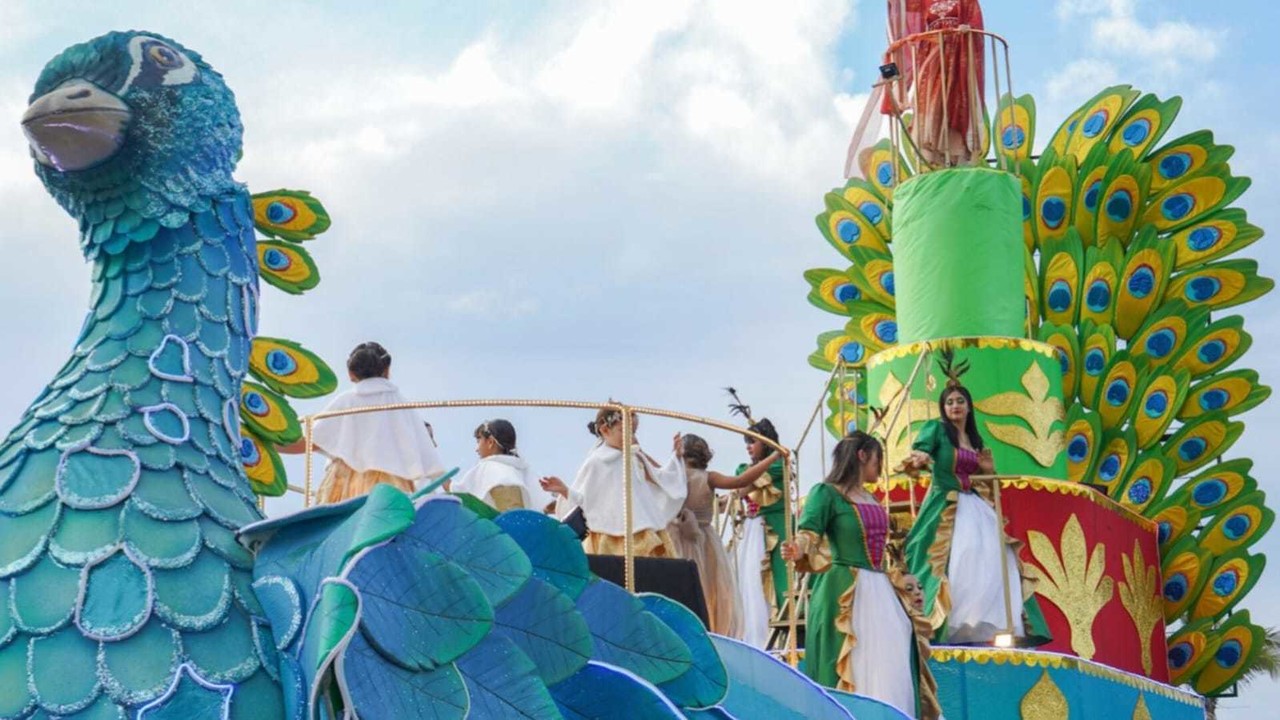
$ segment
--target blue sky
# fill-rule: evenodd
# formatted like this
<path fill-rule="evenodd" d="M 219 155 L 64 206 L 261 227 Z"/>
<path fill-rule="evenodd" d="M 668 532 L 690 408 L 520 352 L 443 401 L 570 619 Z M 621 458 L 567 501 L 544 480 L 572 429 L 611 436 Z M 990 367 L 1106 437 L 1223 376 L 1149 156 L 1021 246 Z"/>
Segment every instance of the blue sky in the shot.
<path fill-rule="evenodd" d="M 797 439 L 824 379 L 805 362 L 817 335 L 839 324 L 805 302 L 804 269 L 839 264 L 812 224 L 825 191 L 839 183 L 845 147 L 883 46 L 881 3 L 834 0 L 793 3 L 714 0 L 661 2 L 279 3 L 0 2 L 0 118 L 0 252 L 0 302 L 11 309 L 0 328 L 13 351 L 0 356 L 0 418 L 16 418 L 63 360 L 82 318 L 89 282 L 71 223 L 34 178 L 18 121 L 39 68 L 61 48 L 111 29 L 143 28 L 169 35 L 206 56 L 236 91 L 247 131 L 240 176 L 253 190 L 305 186 L 326 201 L 336 219 L 332 231 L 311 246 L 325 281 L 302 299 L 265 290 L 262 331 L 300 341 L 337 362 L 357 342 L 376 338 L 392 349 L 396 380 L 411 398 L 520 397 L 624 400 L 726 419 L 722 385 L 735 384 L 758 411 L 774 417 L 787 440 Z M 1041 142 L 1067 112 L 1113 81 L 1185 99 L 1175 134 L 1206 127 L 1238 150 L 1231 167 L 1255 182 L 1240 204 L 1262 228 L 1280 228 L 1277 27 L 1280 13 L 1271 2 L 1206 3 L 1177 0 L 991 0 L 984 5 L 988 28 L 1006 35 L 1012 46 L 1014 88 L 1038 98 Z M 539 472 L 571 475 L 590 444 L 583 414 L 564 411 L 432 412 L 446 462 L 465 466 L 473 459 L 470 430 L 487 415 L 515 420 L 525 455 Z M 1272 294 L 1244 310 L 1255 344 L 1241 365 L 1259 370 L 1266 383 L 1280 383 L 1280 294 Z M 1280 460 L 1267 442 L 1280 431 L 1280 400 L 1247 414 L 1248 429 L 1230 456 L 1253 457 L 1260 485 L 1273 488 Z M 1280 683 L 1258 681 L 1242 698 L 1224 701 L 1226 718 L 1261 717 L 1280 703 Z M 1258 620 L 1280 626 L 1280 575 L 1273 569 L 1246 601 Z M 647 420 L 639 433 L 647 447 L 664 449 L 677 425 Z M 740 440 L 708 432 L 725 471 L 742 457 Z M 1269 277 L 1280 275 L 1277 251 L 1267 238 L 1249 250 Z M 809 483 L 819 474 L 815 443 L 800 468 Z M 1277 556 L 1280 531 L 1257 548 Z"/>

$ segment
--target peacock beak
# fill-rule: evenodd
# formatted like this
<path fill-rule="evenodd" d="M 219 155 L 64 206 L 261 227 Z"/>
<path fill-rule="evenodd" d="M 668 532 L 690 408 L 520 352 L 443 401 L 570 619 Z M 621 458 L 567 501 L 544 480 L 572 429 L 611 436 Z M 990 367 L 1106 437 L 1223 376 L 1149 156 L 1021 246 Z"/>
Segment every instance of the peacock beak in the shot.
<path fill-rule="evenodd" d="M 118 97 L 84 80 L 73 80 L 36 99 L 23 115 L 22 126 L 37 163 L 65 172 L 83 170 L 94 166 L 110 158 L 122 147 L 131 114 L 129 106 Z"/>

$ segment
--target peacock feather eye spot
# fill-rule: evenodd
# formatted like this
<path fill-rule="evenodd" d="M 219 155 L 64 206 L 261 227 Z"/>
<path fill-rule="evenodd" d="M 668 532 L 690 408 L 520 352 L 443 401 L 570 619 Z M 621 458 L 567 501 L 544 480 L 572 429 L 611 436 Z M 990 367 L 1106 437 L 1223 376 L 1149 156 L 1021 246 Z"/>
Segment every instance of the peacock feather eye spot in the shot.
<path fill-rule="evenodd" d="M 1101 193 L 1102 181 L 1097 180 L 1090 184 L 1084 196 L 1084 203 L 1087 209 L 1091 212 L 1095 212 L 1097 208 L 1099 197 Z"/>
<path fill-rule="evenodd" d="M 264 263 L 272 270 L 280 271 L 288 268 L 291 265 L 289 256 L 285 253 L 275 248 L 269 248 L 264 254 Z"/>
<path fill-rule="evenodd" d="M 1041 215 L 1045 225 L 1052 229 L 1056 229 L 1061 226 L 1066 216 L 1066 204 L 1060 197 L 1049 197 L 1044 200 L 1041 205 Z"/>
<path fill-rule="evenodd" d="M 1168 408 L 1169 402 L 1168 394 L 1162 390 L 1158 390 L 1147 397 L 1144 406 L 1144 411 L 1147 416 L 1154 419 L 1162 417 Z"/>
<path fill-rule="evenodd" d="M 851 219 L 843 219 L 837 223 L 836 227 L 837 233 L 841 240 L 847 244 L 851 245 L 857 242 L 861 233 L 861 229 L 857 223 Z"/>
<path fill-rule="evenodd" d="M 1106 481 L 1111 481 L 1115 479 L 1121 468 L 1121 459 L 1115 454 L 1110 454 L 1104 458 L 1099 467 L 1099 476 Z"/>
<path fill-rule="evenodd" d="M 1131 147 L 1135 147 L 1145 141 L 1150 134 L 1152 125 L 1150 120 L 1146 118 L 1140 118 L 1127 125 L 1122 132 L 1122 138 L 1124 143 Z"/>
<path fill-rule="evenodd" d="M 845 303 L 855 301 L 859 299 L 860 293 L 855 285 L 849 284 L 844 284 L 837 287 L 835 291 L 835 297 L 838 303 Z"/>
<path fill-rule="evenodd" d="M 168 69 L 179 67 L 182 63 L 182 58 L 172 49 L 164 45 L 156 43 L 150 46 L 147 51 L 148 57 L 160 67 Z"/>
<path fill-rule="evenodd" d="M 254 391 L 249 391 L 244 394 L 243 403 L 246 409 L 251 413 L 258 416 L 266 415 L 270 410 L 270 406 L 262 395 Z"/>
<path fill-rule="evenodd" d="M 1172 646 L 1167 650 L 1167 655 L 1170 667 L 1174 669 L 1179 669 L 1186 665 L 1192 658 L 1194 654 L 1194 650 L 1190 643 L 1183 641 Z"/>
<path fill-rule="evenodd" d="M 1209 276 L 1200 276 L 1189 281 L 1184 292 L 1186 299 L 1192 302 L 1204 302 L 1212 299 L 1218 294 L 1222 287 L 1221 282 L 1216 278 Z"/>
<path fill-rule="evenodd" d="M 1096 138 L 1105 128 L 1110 115 L 1105 108 L 1096 111 L 1086 119 L 1081 129 L 1081 134 L 1086 138 Z"/>
<path fill-rule="evenodd" d="M 1157 537 L 1158 545 L 1164 546 L 1171 536 L 1173 531 L 1172 524 L 1168 521 L 1157 521 Z"/>
<path fill-rule="evenodd" d="M 1165 199 L 1161 204 L 1161 213 L 1167 220 L 1174 221 L 1180 220 L 1190 214 L 1195 209 L 1195 197 L 1189 193 L 1183 192 L 1172 195 Z"/>
<path fill-rule="evenodd" d="M 296 209 L 287 203 L 277 200 L 268 204 L 266 210 L 266 216 L 269 222 L 276 224 L 284 224 L 293 220 L 297 213 Z"/>
<path fill-rule="evenodd" d="M 1072 438 L 1067 447 L 1067 454 L 1070 461 L 1074 463 L 1079 463 L 1086 459 L 1089 451 L 1089 440 L 1082 434 L 1076 434 Z"/>
<path fill-rule="evenodd" d="M 1217 410 L 1227 405 L 1230 400 L 1230 395 L 1228 391 L 1222 388 L 1213 388 L 1203 393 L 1199 399 L 1199 404 L 1202 409 L 1206 411 L 1210 411 Z"/>
<path fill-rule="evenodd" d="M 1226 343 L 1218 338 L 1205 343 L 1198 349 L 1197 354 L 1198 359 L 1203 363 L 1208 364 L 1215 363 L 1226 354 Z"/>
<path fill-rule="evenodd" d="M 862 358 L 865 352 L 863 346 L 857 342 L 850 342 L 843 345 L 840 351 L 840 355 L 846 362 L 853 363 L 859 362 Z"/>
<path fill-rule="evenodd" d="M 1105 398 L 1109 404 L 1115 407 L 1119 407 L 1125 404 L 1129 399 L 1131 389 L 1128 381 L 1123 378 L 1117 378 L 1108 384 L 1105 394 Z"/>
<path fill-rule="evenodd" d="M 297 364 L 289 354 L 279 349 L 273 349 L 266 354 L 265 361 L 268 368 L 274 373 L 278 375 L 287 375 L 291 374 L 297 370 Z"/>
<path fill-rule="evenodd" d="M 1136 504 L 1140 505 L 1144 503 L 1151 497 L 1152 491 L 1152 484 L 1149 478 L 1143 477 L 1132 484 L 1129 489 L 1128 494 L 1130 501 Z"/>
<path fill-rule="evenodd" d="M 243 438 L 240 444 L 240 454 L 242 463 L 247 466 L 252 466 L 257 465 L 261 458 L 256 445 L 253 441 L 247 438 Z"/>
<path fill-rule="evenodd" d="M 1176 179 L 1187 173 L 1192 164 L 1192 160 L 1189 154 L 1184 152 L 1175 152 L 1161 159 L 1158 167 L 1158 171 L 1163 178 L 1167 180 L 1171 180 Z"/>
<path fill-rule="evenodd" d="M 1009 150 L 1016 150 L 1020 148 L 1025 144 L 1026 138 L 1026 132 L 1022 127 L 1015 125 L 1005 129 L 1002 133 L 1001 138 L 1001 142 L 1004 147 Z"/>
<path fill-rule="evenodd" d="M 1123 222 L 1129 218 L 1133 209 L 1133 196 L 1128 190 L 1120 189 L 1111 194 L 1106 200 L 1105 209 L 1107 216 L 1112 220 L 1116 222 Z"/>
<path fill-rule="evenodd" d="M 1103 279 L 1098 279 L 1091 283 L 1086 294 L 1086 305 L 1091 311 L 1098 312 L 1102 312 L 1109 306 L 1111 298 L 1111 288 L 1109 283 Z"/>
<path fill-rule="evenodd" d="M 1066 351 L 1059 347 L 1055 347 L 1057 357 L 1059 364 L 1060 370 L 1064 375 L 1070 371 L 1070 359 Z"/>
<path fill-rule="evenodd" d="M 894 273 L 891 271 L 883 274 L 881 278 L 881 287 L 891 296 L 895 295 L 895 280 Z"/>
<path fill-rule="evenodd" d="M 1223 572 L 1214 579 L 1213 586 L 1214 593 L 1221 597 L 1226 597 L 1232 594 L 1238 585 L 1239 578 L 1236 572 L 1232 571 Z"/>
<path fill-rule="evenodd" d="M 871 224 L 878 224 L 883 217 L 883 212 L 878 204 L 874 202 L 868 201 L 859 205 L 858 209 L 868 220 Z"/>
<path fill-rule="evenodd" d="M 1222 233 L 1220 229 L 1211 225 L 1196 227 L 1189 233 L 1187 243 L 1188 247 L 1195 252 L 1203 252 L 1208 250 L 1215 246 L 1222 237 Z"/>
<path fill-rule="evenodd" d="M 1234 667 L 1240 660 L 1243 654 L 1243 647 L 1239 640 L 1232 638 L 1223 642 L 1215 654 L 1214 660 L 1220 667 L 1227 668 Z"/>
<path fill-rule="evenodd" d="M 1150 265 L 1144 264 L 1137 267 L 1128 280 L 1127 287 L 1130 293 L 1137 299 L 1144 299 L 1154 291 L 1156 283 L 1155 274 L 1153 269 Z"/>
<path fill-rule="evenodd" d="M 1207 443 L 1203 438 L 1197 437 L 1192 437 L 1184 441 L 1180 444 L 1177 452 L 1180 458 L 1185 462 L 1191 462 L 1201 457 L 1207 449 Z"/>
<path fill-rule="evenodd" d="M 1223 532 L 1226 537 L 1231 540 L 1237 540 L 1245 536 L 1252 526 L 1252 520 L 1249 515 L 1242 513 L 1231 516 L 1223 525 Z"/>
<path fill-rule="evenodd" d="M 1198 484 L 1192 492 L 1192 497 L 1195 503 L 1202 507 L 1207 507 L 1220 501 L 1225 495 L 1227 491 L 1227 486 L 1220 478 L 1210 478 Z"/>
<path fill-rule="evenodd" d="M 1145 345 L 1146 352 L 1153 357 L 1158 359 L 1168 356 L 1172 351 L 1177 339 L 1176 333 L 1170 328 L 1164 328 L 1152 334 L 1147 338 Z"/>
<path fill-rule="evenodd" d="M 1072 301 L 1072 292 L 1070 286 L 1066 280 L 1058 279 L 1051 284 L 1048 296 L 1048 307 L 1055 312 L 1063 312 L 1070 308 Z"/>
<path fill-rule="evenodd" d="M 1163 594 L 1164 598 L 1172 602 L 1178 602 L 1183 599 L 1188 590 L 1188 581 L 1184 574 L 1179 573 L 1166 581 L 1163 588 Z"/>
<path fill-rule="evenodd" d="M 1027 195 L 1024 194 L 1022 199 L 1023 211 L 1023 220 L 1026 221 L 1031 217 L 1032 211 L 1032 207 L 1030 199 Z"/>
<path fill-rule="evenodd" d="M 876 336 L 883 342 L 892 344 L 897 342 L 897 326 L 895 321 L 885 320 L 876 324 Z"/>
<path fill-rule="evenodd" d="M 893 169 L 891 163 L 887 161 L 883 161 L 877 166 L 876 173 L 877 179 L 881 185 L 888 187 L 892 187 L 893 183 Z"/>
<path fill-rule="evenodd" d="M 1106 363 L 1106 359 L 1104 353 L 1099 348 L 1092 348 L 1085 352 L 1084 365 L 1085 372 L 1092 376 L 1095 376 L 1102 372 Z"/>

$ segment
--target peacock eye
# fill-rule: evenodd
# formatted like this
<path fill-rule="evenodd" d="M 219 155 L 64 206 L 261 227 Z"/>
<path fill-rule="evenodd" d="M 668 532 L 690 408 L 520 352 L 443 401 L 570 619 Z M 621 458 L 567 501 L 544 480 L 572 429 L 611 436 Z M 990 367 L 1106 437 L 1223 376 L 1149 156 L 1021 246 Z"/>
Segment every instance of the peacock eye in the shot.
<path fill-rule="evenodd" d="M 152 61 L 162 68 L 169 69 L 176 68 L 182 65 L 182 59 L 180 55 L 172 49 L 159 44 L 151 46 L 148 50 L 148 55 Z"/>

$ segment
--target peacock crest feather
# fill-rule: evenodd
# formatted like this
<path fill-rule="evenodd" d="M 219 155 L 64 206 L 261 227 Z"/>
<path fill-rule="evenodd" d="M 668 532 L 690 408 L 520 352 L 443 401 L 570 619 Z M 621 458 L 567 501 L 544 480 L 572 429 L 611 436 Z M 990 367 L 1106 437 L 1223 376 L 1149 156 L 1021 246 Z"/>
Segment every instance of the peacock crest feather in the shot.
<path fill-rule="evenodd" d="M 1215 693 L 1231 684 L 1252 650 L 1259 630 L 1239 613 L 1224 621 L 1262 572 L 1263 558 L 1247 551 L 1275 520 L 1243 459 L 1221 462 L 1244 429 L 1238 417 L 1271 395 L 1253 370 L 1233 368 L 1252 342 L 1239 315 L 1224 313 L 1270 292 L 1274 281 L 1258 275 L 1256 262 L 1236 255 L 1263 235 L 1234 204 L 1251 182 L 1233 175 L 1228 162 L 1235 150 L 1217 143 L 1210 131 L 1197 131 L 1164 141 L 1182 105 L 1179 98 L 1164 100 L 1122 84 L 1102 90 L 1060 124 L 1037 159 L 1031 155 L 1038 121 L 1032 97 L 1002 98 L 997 115 L 1004 122 L 994 150 L 1018 169 L 1022 184 L 1028 335 L 1058 349 L 1065 397 L 1068 479 L 1094 483 L 1116 500 L 1156 522 L 1160 530 L 1166 621 L 1186 623 L 1170 635 L 1170 665 L 1176 680 Z M 824 237 L 852 265 L 806 271 L 812 305 L 842 318 L 843 328 L 821 334 L 809 363 L 830 372 L 838 361 L 859 369 L 873 353 L 895 344 L 891 222 L 894 179 L 911 176 L 911 158 L 897 158 L 886 140 L 861 157 L 861 176 L 826 194 L 817 224 Z M 863 419 L 865 401 L 838 416 L 835 410 L 857 399 L 857 388 L 835 387 L 827 404 L 834 413 L 827 427 L 838 436 Z"/>

